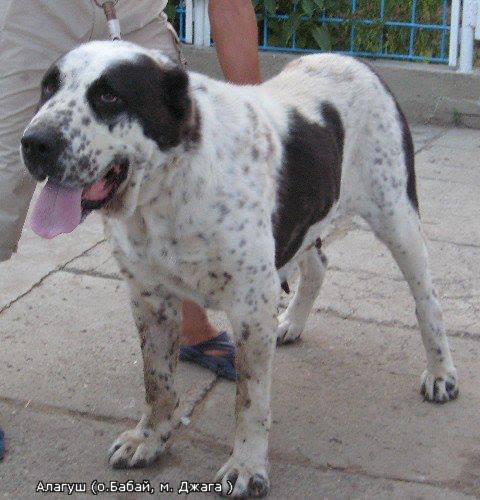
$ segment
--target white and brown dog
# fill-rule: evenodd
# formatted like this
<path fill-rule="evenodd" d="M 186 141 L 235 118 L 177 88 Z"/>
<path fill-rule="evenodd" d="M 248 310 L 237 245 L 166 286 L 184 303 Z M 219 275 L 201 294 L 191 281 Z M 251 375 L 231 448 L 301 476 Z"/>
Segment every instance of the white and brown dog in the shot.
<path fill-rule="evenodd" d="M 408 282 L 416 303 L 418 320 L 427 357 L 427 367 L 421 378 L 421 392 L 428 401 L 445 402 L 458 396 L 457 378 L 443 325 L 441 310 L 432 284 L 418 210 L 412 140 L 405 118 L 387 87 L 367 65 L 352 58 L 329 54 L 305 56 L 289 64 L 281 74 L 259 86 L 234 86 L 183 70 L 159 53 L 127 43 L 92 42 L 73 50 L 52 66 L 44 78 L 39 109 L 23 136 L 22 151 L 26 166 L 39 181 L 48 178 L 33 215 L 33 228 L 45 238 L 73 230 L 92 209 L 101 209 L 114 254 L 128 283 L 143 356 L 147 408 L 137 427 L 118 436 L 110 451 L 110 463 L 117 468 L 147 466 L 160 455 L 178 422 L 178 401 L 174 386 L 182 299 L 191 299 L 202 306 L 226 311 L 232 324 L 237 350 L 236 430 L 233 454 L 216 475 L 226 491 L 230 480 L 234 496 L 262 496 L 268 492 L 267 458 L 272 362 L 276 343 L 298 340 L 320 288 L 327 265 L 320 246 L 344 228 L 353 215 L 361 216 L 390 250 Z M 280 288 L 295 264 L 300 270 L 299 288 L 286 311 L 277 319 Z"/>

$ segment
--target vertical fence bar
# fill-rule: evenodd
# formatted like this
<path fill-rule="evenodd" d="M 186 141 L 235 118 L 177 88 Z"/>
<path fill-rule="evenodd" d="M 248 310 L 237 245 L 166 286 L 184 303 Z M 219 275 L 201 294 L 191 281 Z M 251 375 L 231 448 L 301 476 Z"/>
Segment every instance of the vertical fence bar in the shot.
<path fill-rule="evenodd" d="M 415 28 L 416 27 L 412 26 L 410 31 L 409 46 L 409 54 L 410 56 L 414 55 L 414 50 L 415 32 Z M 411 23 L 414 24 L 416 23 L 417 0 L 413 0 L 412 5 Z"/>
<path fill-rule="evenodd" d="M 450 29 L 449 52 L 449 67 L 457 67 L 458 57 L 459 33 L 460 29 L 460 8 L 461 0 L 452 0 L 451 12 Z"/>
<path fill-rule="evenodd" d="M 295 49 L 296 47 L 296 30 L 293 30 L 292 35 L 292 48 Z M 296 12 L 297 8 L 297 2 L 294 2 L 292 5 L 291 11 L 291 15 Z M 293 28 L 293 15 L 291 18 L 291 25 Z"/>
<path fill-rule="evenodd" d="M 447 25 L 447 16 L 448 4 L 447 0 L 443 0 L 442 7 L 442 22 L 443 28 L 441 33 L 440 44 L 440 56 L 443 60 L 445 57 L 445 48 L 446 30 L 445 26 Z"/>
<path fill-rule="evenodd" d="M 356 31 L 355 22 L 356 4 L 356 0 L 352 0 L 352 11 L 351 15 L 352 21 L 350 37 L 350 53 L 354 52 L 355 41 Z"/>
<path fill-rule="evenodd" d="M 264 48 L 267 48 L 268 46 L 268 12 L 265 6 L 264 11 L 263 31 L 263 44 Z"/>
<path fill-rule="evenodd" d="M 176 10 L 176 14 L 174 15 L 178 16 L 178 27 L 177 34 L 180 40 L 183 40 L 185 35 L 184 30 L 184 13 L 180 8 Z"/>
<path fill-rule="evenodd" d="M 193 43 L 193 0 L 186 0 L 185 5 L 185 42 L 190 44 Z"/>
<path fill-rule="evenodd" d="M 459 71 L 465 73 L 471 72 L 473 68 L 474 38 L 474 30 L 476 26 L 477 3 L 476 0 L 463 0 L 462 24 L 461 31 L 461 41 L 459 65 Z"/>
<path fill-rule="evenodd" d="M 380 5 L 380 17 L 382 25 L 382 30 L 380 36 L 380 47 L 379 54 L 383 54 L 384 42 L 384 32 L 385 12 L 385 0 L 381 0 Z"/>

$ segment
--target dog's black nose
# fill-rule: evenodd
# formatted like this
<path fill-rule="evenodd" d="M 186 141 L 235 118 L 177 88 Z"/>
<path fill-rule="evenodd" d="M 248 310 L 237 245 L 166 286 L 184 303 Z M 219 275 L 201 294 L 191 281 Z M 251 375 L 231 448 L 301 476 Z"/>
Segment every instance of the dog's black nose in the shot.
<path fill-rule="evenodd" d="M 26 166 L 32 175 L 39 180 L 44 180 L 47 176 L 54 175 L 57 170 L 57 164 L 59 156 L 63 148 L 63 142 L 61 134 L 54 127 L 44 127 L 40 128 L 34 128 L 26 132 L 21 139 L 22 151 Z"/>

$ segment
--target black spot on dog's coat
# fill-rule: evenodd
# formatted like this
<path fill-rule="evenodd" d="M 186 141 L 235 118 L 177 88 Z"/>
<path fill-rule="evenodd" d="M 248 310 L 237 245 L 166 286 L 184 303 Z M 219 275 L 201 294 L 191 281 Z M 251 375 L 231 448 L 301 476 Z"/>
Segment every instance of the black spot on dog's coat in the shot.
<path fill-rule="evenodd" d="M 273 216 L 273 226 L 276 248 L 275 260 L 277 268 L 283 267 L 298 251 L 309 228 L 327 215 L 340 193 L 341 167 L 343 154 L 344 128 L 338 111 L 329 103 L 324 102 L 320 107 L 325 126 L 309 121 L 296 110 L 291 110 L 289 131 L 284 140 L 284 158 L 278 192 L 278 207 Z"/>
<path fill-rule="evenodd" d="M 326 102 L 321 104 L 321 112 L 327 126 L 327 128 L 334 136 L 336 141 L 338 154 L 339 154 L 340 166 L 342 165 L 343 161 L 344 139 L 345 134 L 342 122 L 339 113 L 330 103 Z"/>
<path fill-rule="evenodd" d="M 183 139 L 191 143 L 200 141 L 201 127 L 199 112 L 191 120 L 193 106 L 188 87 L 188 74 L 181 67 L 163 67 L 147 56 L 139 55 L 135 60 L 119 63 L 106 70 L 90 87 L 87 92 L 87 98 L 97 118 L 104 121 L 109 127 L 113 127 L 125 116 L 139 121 L 146 136 L 155 141 L 162 151 L 178 145 Z M 105 102 L 101 96 L 106 93 L 118 98 L 113 102 Z"/>

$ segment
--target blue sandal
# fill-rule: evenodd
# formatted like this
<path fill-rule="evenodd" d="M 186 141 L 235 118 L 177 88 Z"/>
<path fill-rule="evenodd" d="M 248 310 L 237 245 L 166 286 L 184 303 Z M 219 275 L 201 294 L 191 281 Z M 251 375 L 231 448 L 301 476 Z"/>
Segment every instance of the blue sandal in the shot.
<path fill-rule="evenodd" d="M 209 340 L 192 346 L 182 345 L 180 349 L 179 359 L 183 361 L 189 361 L 200 365 L 210 370 L 220 377 L 223 377 L 229 380 L 236 381 L 236 373 L 234 363 L 235 347 L 229 338 L 227 332 L 221 332 L 218 336 Z M 217 355 L 205 354 L 205 351 L 219 350 L 225 353 L 221 355 Z"/>

